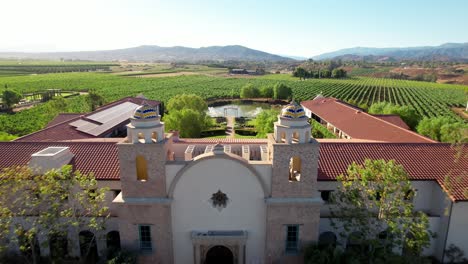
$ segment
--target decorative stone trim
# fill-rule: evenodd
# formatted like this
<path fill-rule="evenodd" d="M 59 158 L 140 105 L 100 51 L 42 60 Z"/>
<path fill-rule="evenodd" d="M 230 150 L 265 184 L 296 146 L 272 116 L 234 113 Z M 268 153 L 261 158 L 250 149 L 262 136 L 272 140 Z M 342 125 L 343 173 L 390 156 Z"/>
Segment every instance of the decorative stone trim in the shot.
<path fill-rule="evenodd" d="M 192 231 L 191 234 L 192 242 L 194 246 L 194 264 L 203 264 L 205 261 L 206 255 L 211 248 L 220 245 L 229 248 L 233 254 L 234 259 L 234 263 L 239 264 L 244 263 L 245 255 L 245 246 L 247 239 L 247 231 L 239 230 L 235 230 L 231 231 Z"/>

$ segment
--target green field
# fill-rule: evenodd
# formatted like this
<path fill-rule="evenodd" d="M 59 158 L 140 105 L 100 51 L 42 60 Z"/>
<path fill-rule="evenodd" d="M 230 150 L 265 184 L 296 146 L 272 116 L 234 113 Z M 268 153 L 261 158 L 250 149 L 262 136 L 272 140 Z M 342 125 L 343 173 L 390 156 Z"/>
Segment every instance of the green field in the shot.
<path fill-rule="evenodd" d="M 0 88 L 7 84 L 9 88 L 25 93 L 50 89 L 61 89 L 69 91 L 81 91 L 93 88 L 103 95 L 108 102 L 128 96 L 135 96 L 141 93 L 151 99 L 166 101 L 175 95 L 185 93 L 194 93 L 206 99 L 239 97 L 241 87 L 248 83 L 258 87 L 272 85 L 280 82 L 292 87 L 295 99 L 299 101 L 311 99 L 319 93 L 345 100 L 353 99 L 359 103 L 365 103 L 369 105 L 375 102 L 384 101 L 413 106 L 422 117 L 448 116 L 454 119 L 461 119 L 449 109 L 455 106 L 464 106 L 467 100 L 468 86 L 386 79 L 359 77 L 355 77 L 347 79 L 312 79 L 301 81 L 288 75 L 275 74 L 252 78 L 232 78 L 201 75 L 149 78 L 140 78 L 121 76 L 105 73 L 63 73 L 59 74 L 49 74 L 0 77 Z M 13 115 L 0 114 L 0 131 L 5 131 L 11 134 L 22 135 L 29 133 L 42 127 L 59 111 L 69 112 L 88 111 L 81 97 L 66 99 L 66 105 L 60 104 L 60 110 L 55 111 L 42 105 Z"/>
<path fill-rule="evenodd" d="M 12 76 L 36 74 L 54 73 L 75 72 L 102 71 L 110 71 L 112 66 L 116 66 L 119 64 L 110 63 L 79 61 L 66 61 L 62 62 L 58 61 L 25 60 L 24 60 L 0 60 L 0 76 Z"/>

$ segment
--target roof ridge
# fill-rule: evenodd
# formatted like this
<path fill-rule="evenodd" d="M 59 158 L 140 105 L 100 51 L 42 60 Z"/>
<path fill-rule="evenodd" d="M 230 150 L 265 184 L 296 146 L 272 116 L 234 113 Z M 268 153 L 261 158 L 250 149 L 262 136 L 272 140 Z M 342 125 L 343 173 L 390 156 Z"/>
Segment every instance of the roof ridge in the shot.
<path fill-rule="evenodd" d="M 48 127 L 45 127 L 37 131 L 33 132 L 29 134 L 24 135 L 13 140 L 14 141 L 16 141 L 20 139 L 23 139 L 29 136 L 34 135 L 41 132 L 51 129 L 68 122 L 74 121 L 82 117 L 80 116 L 82 115 L 78 116 L 69 120 L 66 120 L 62 122 L 58 123 Z"/>

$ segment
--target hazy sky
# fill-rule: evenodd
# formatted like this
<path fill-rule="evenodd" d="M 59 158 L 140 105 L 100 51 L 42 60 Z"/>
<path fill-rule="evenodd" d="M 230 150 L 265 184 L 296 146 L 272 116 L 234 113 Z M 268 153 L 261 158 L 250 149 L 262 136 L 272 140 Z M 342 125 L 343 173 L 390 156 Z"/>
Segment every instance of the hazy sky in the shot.
<path fill-rule="evenodd" d="M 0 51 L 69 51 L 125 48 L 142 45 L 179 46 L 197 47 L 204 46 L 237 44 L 277 54 L 310 56 L 343 48 L 359 46 L 384 47 L 404 46 L 437 45 L 448 42 L 468 42 L 468 0 L 349 0 L 257 1 L 240 0 L 230 1 L 216 0 L 210 1 L 150 0 L 0 0 Z"/>

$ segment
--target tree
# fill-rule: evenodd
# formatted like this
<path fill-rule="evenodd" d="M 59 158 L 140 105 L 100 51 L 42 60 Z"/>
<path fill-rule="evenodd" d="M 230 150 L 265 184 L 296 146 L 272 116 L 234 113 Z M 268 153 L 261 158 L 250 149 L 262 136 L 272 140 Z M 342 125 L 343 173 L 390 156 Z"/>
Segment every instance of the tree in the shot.
<path fill-rule="evenodd" d="M 346 71 L 343 69 L 336 69 L 336 68 L 332 70 L 331 77 L 334 78 L 342 78 L 346 77 Z"/>
<path fill-rule="evenodd" d="M 262 86 L 260 90 L 261 97 L 266 98 L 273 98 L 274 95 L 273 88 L 272 86 Z"/>
<path fill-rule="evenodd" d="M 265 138 L 268 133 L 272 133 L 274 129 L 274 122 L 277 121 L 278 111 L 270 110 L 264 110 L 258 114 L 254 120 L 255 129 L 257 130 L 257 137 L 260 138 Z"/>
<path fill-rule="evenodd" d="M 82 174 L 78 171 L 73 172 L 71 166 L 65 166 L 58 170 L 50 170 L 41 174 L 28 167 L 14 167 L 5 169 L 0 172 L 0 238 L 5 239 L 9 237 L 11 229 L 17 235 L 23 252 L 32 252 L 30 256 L 32 263 L 38 263 L 39 259 L 34 249 L 39 248 L 37 237 L 42 236 L 60 235 L 65 236 L 70 227 L 80 228 L 84 227 L 97 231 L 104 229 L 106 220 L 109 215 L 109 210 L 104 204 L 106 188 L 98 188 L 97 181 L 93 174 Z M 18 218 L 23 221 L 13 221 Z"/>
<path fill-rule="evenodd" d="M 168 102 L 166 108 L 169 113 L 173 111 L 185 109 L 191 109 L 204 114 L 208 107 L 205 101 L 200 96 L 193 94 L 183 94 L 172 97 Z"/>
<path fill-rule="evenodd" d="M 361 242 L 358 248 L 352 248 L 352 252 L 359 256 L 363 262 L 374 263 L 377 259 L 384 260 L 391 255 L 393 249 L 401 249 L 405 252 L 415 256 L 419 255 L 425 247 L 429 246 L 432 233 L 429 229 L 429 221 L 427 215 L 422 212 L 414 211 L 412 199 L 415 194 L 404 168 L 393 160 L 387 162 L 383 160 L 372 160 L 366 159 L 362 165 L 354 163 L 349 166 L 346 174 L 342 174 L 337 178 L 340 184 L 339 188 L 332 197 L 332 203 L 330 207 L 332 215 L 332 225 L 342 237 Z"/>
<path fill-rule="evenodd" d="M 86 98 L 89 105 L 92 111 L 96 110 L 99 106 L 102 106 L 105 102 L 105 98 L 94 89 L 90 89 L 88 92 L 87 98 Z"/>
<path fill-rule="evenodd" d="M 240 95 L 241 98 L 256 98 L 260 97 L 260 92 L 258 88 L 253 86 L 251 83 L 249 83 L 247 84 L 241 88 Z"/>
<path fill-rule="evenodd" d="M 166 106 L 169 113 L 165 115 L 163 119 L 165 123 L 166 130 L 179 130 L 182 137 L 200 137 L 201 131 L 210 125 L 212 121 L 210 117 L 205 114 L 208 107 L 205 101 L 199 96 L 192 94 L 181 94 L 170 99 Z"/>
<path fill-rule="evenodd" d="M 417 113 L 415 109 L 409 106 L 404 106 L 396 105 L 386 102 L 381 102 L 370 105 L 372 106 L 369 109 L 369 113 L 374 114 L 395 114 L 400 116 L 403 121 L 412 129 L 413 129 L 418 125 L 420 118 L 419 114 Z"/>
<path fill-rule="evenodd" d="M 171 130 L 176 130 L 180 131 L 180 136 L 186 138 L 196 138 L 200 137 L 201 132 L 205 126 L 205 116 L 203 116 L 198 112 L 192 109 L 183 109 L 178 111 L 173 111 L 169 113 L 164 116 L 164 120 L 166 129 Z"/>
<path fill-rule="evenodd" d="M 282 83 L 276 83 L 273 88 L 274 95 L 273 98 L 276 99 L 286 99 L 290 100 L 292 97 L 292 89 L 284 84 Z"/>
<path fill-rule="evenodd" d="M 307 74 L 307 71 L 303 68 L 302 67 L 298 67 L 294 69 L 293 75 L 294 77 L 298 77 L 302 80 L 303 78 L 304 80 Z"/>
<path fill-rule="evenodd" d="M 9 89 L 5 89 L 2 94 L 2 102 L 7 109 L 11 109 L 15 103 L 16 104 L 19 103 L 20 99 L 21 101 L 22 96 L 20 93 L 14 90 Z"/>
<path fill-rule="evenodd" d="M 456 143 L 466 143 L 468 140 L 468 125 L 462 122 L 458 122 L 453 120 L 448 117 L 437 117 L 433 118 L 425 118 L 418 124 L 417 128 L 417 132 L 432 139 L 443 142 Z"/>

